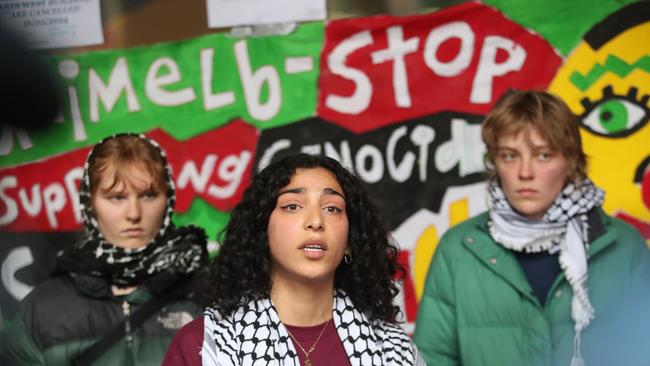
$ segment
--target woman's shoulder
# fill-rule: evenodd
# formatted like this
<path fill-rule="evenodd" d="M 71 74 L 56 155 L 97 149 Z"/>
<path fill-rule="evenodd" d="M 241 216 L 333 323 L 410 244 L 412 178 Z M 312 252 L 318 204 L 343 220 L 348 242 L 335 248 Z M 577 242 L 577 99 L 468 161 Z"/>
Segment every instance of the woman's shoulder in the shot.
<path fill-rule="evenodd" d="M 224 329 L 237 328 L 239 332 L 242 327 L 255 323 L 261 326 L 264 324 L 269 325 L 280 321 L 274 318 L 270 313 L 275 311 L 273 307 L 268 299 L 259 299 L 257 300 L 252 300 L 245 304 L 241 304 L 232 311 L 225 313 L 216 308 L 210 307 L 205 310 L 204 315 L 206 329 Z"/>
<path fill-rule="evenodd" d="M 199 316 L 182 327 L 174 336 L 165 355 L 162 365 L 201 365 L 201 360 L 200 353 L 204 338 L 204 316 Z"/>
<path fill-rule="evenodd" d="M 204 320 L 204 316 L 200 315 L 191 321 L 180 328 L 176 335 L 179 335 L 185 337 L 193 337 L 198 335 L 201 339 L 203 338 Z"/>
<path fill-rule="evenodd" d="M 91 329 L 88 324 L 89 314 L 98 314 L 109 302 L 99 304 L 97 299 L 87 297 L 76 288 L 73 280 L 68 276 L 61 276 L 49 279 L 35 287 L 21 302 L 19 306 L 19 311 L 14 322 L 20 320 L 20 324 L 35 342 L 44 349 L 74 339 L 78 339 L 80 334 L 87 334 L 86 330 Z"/>
<path fill-rule="evenodd" d="M 379 333 L 382 339 L 391 343 L 399 344 L 400 343 L 408 343 L 411 339 L 407 332 L 398 324 L 384 321 L 380 320 L 374 321 L 373 327 L 377 333 Z"/>
<path fill-rule="evenodd" d="M 202 345 L 202 349 L 206 352 L 202 356 L 203 360 L 207 360 L 208 363 L 220 364 L 221 360 L 225 364 L 238 364 L 237 360 L 239 356 L 238 350 L 242 342 L 246 342 L 257 335 L 268 332 L 262 330 L 263 326 L 268 329 L 269 324 L 265 322 L 258 322 L 262 316 L 258 313 L 254 307 L 250 306 L 242 306 L 228 313 L 221 314 L 216 308 L 207 308 L 204 314 L 203 321 L 204 338 Z M 208 338 L 204 337 L 209 334 Z"/>
<path fill-rule="evenodd" d="M 30 292 L 21 302 L 21 307 L 38 306 L 48 308 L 60 303 L 64 305 L 67 302 L 82 295 L 77 289 L 72 279 L 66 275 L 53 277 L 36 286 Z"/>
<path fill-rule="evenodd" d="M 590 238 L 594 243 L 598 242 L 601 238 L 607 242 L 614 240 L 624 245 L 617 246 L 629 250 L 648 249 L 646 242 L 638 228 L 633 225 L 637 219 L 621 214 L 624 216 L 612 216 L 608 214 L 600 207 L 590 212 L 589 220 Z M 642 227 L 644 223 L 638 222 Z M 592 230 L 594 234 L 592 239 Z"/>
<path fill-rule="evenodd" d="M 382 348 L 386 354 L 387 358 L 395 361 L 400 365 L 413 365 L 418 364 L 419 355 L 416 347 L 411 338 L 408 334 L 399 324 L 382 321 L 375 321 L 373 326 L 376 334 L 383 344 Z"/>
<path fill-rule="evenodd" d="M 650 262 L 650 249 L 646 240 L 638 229 L 628 222 L 615 217 L 603 214 L 602 216 L 605 222 L 605 229 L 603 234 L 592 242 L 592 248 L 596 250 L 604 245 L 613 244 L 607 252 L 609 258 L 619 258 L 624 263 L 637 262 L 646 265 Z"/>
<path fill-rule="evenodd" d="M 8 349 L 20 350 L 27 348 L 41 349 L 46 346 L 48 341 L 51 337 L 46 336 L 50 331 L 59 332 L 63 327 L 65 320 L 69 318 L 68 313 L 71 309 L 68 305 L 69 295 L 76 296 L 72 283 L 67 277 L 58 277 L 49 279 L 33 288 L 19 304 L 19 308 L 5 333 L 6 339 L 11 341 L 3 345 Z"/>
<path fill-rule="evenodd" d="M 478 229 L 487 225 L 488 216 L 488 212 L 484 211 L 461 222 L 457 224 L 452 226 L 445 232 L 449 235 L 464 235 L 469 231 L 473 231 Z"/>
<path fill-rule="evenodd" d="M 487 212 L 483 212 L 464 221 L 452 227 L 445 231 L 440 241 L 437 251 L 442 249 L 444 251 L 450 250 L 453 248 L 462 247 L 457 244 L 464 242 L 472 243 L 478 241 L 483 241 L 487 239 L 491 240 L 487 226 L 488 214 Z"/>
<path fill-rule="evenodd" d="M 203 319 L 204 328 L 208 333 L 221 332 L 233 332 L 237 322 L 237 318 L 241 318 L 244 311 L 244 307 L 240 307 L 228 313 L 223 313 L 215 308 L 210 307 L 204 310 Z"/>
<path fill-rule="evenodd" d="M 603 216 L 605 217 L 605 221 L 609 224 L 609 228 L 615 228 L 619 235 L 626 238 L 638 240 L 643 242 L 643 238 L 639 230 L 630 223 L 619 218 L 608 215 L 603 212 Z M 630 218 L 630 220 L 634 220 L 634 218 Z"/>

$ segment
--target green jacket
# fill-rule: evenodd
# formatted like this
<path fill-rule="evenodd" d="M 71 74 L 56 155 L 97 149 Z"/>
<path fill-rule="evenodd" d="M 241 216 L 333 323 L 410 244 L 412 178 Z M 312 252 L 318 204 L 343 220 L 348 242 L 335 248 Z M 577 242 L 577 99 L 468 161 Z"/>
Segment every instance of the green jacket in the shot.
<path fill-rule="evenodd" d="M 440 241 L 428 273 L 424 292 L 418 311 L 414 339 L 417 346 L 428 365 L 553 366 L 569 366 L 574 347 L 574 325 L 570 313 L 572 291 L 562 272 L 555 280 L 549 292 L 544 306 L 540 305 L 516 257 L 492 239 L 487 228 L 487 213 L 483 213 L 449 230 Z M 581 334 L 581 352 L 587 366 L 602 365 L 650 365 L 650 251 L 637 231 L 627 224 L 598 211 L 595 217 L 601 229 L 591 240 L 588 261 L 588 285 L 590 300 L 595 309 L 595 318 Z"/>
<path fill-rule="evenodd" d="M 3 355 L 8 365 L 40 365 L 67 366 L 82 353 L 124 319 L 126 313 L 132 314 L 153 295 L 142 286 L 129 295 L 118 297 L 110 294 L 110 287 L 88 276 L 78 276 L 74 278 L 64 275 L 47 281 L 34 289 L 21 303 L 20 313 L 7 329 L 3 337 Z M 199 312 L 199 307 L 189 300 L 180 300 L 164 306 L 158 313 L 153 315 L 140 327 L 131 331 L 98 359 L 93 365 L 121 366 L 142 365 L 160 365 L 173 336 L 180 327 L 193 319 Z M 167 291 L 177 291 L 182 294 L 181 289 L 171 288 Z"/>

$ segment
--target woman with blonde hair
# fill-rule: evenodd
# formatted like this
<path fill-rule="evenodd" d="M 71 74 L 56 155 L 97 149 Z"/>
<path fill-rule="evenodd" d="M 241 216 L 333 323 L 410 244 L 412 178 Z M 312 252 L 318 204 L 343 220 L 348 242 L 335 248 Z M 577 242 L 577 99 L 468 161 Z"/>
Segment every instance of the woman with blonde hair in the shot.
<path fill-rule="evenodd" d="M 628 224 L 605 214 L 601 208 L 605 194 L 586 177 L 586 157 L 582 149 L 580 132 L 574 116 L 562 100 L 546 92 L 524 91 L 507 94 L 487 116 L 483 125 L 482 136 L 487 148 L 487 165 L 493 175 L 488 184 L 489 210 L 449 230 L 441 239 L 431 264 L 417 318 L 414 338 L 428 365 L 513 365 L 646 365 L 650 359 L 647 349 L 650 337 L 650 252 L 640 234 Z"/>

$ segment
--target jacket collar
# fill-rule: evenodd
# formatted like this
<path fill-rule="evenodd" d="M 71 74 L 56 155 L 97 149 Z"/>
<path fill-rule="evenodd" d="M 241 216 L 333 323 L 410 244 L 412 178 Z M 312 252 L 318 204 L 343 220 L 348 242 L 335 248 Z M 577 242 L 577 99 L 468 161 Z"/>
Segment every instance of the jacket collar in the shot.
<path fill-rule="evenodd" d="M 136 290 L 129 294 L 124 296 L 117 296 L 113 295 L 110 282 L 104 278 L 82 273 L 70 273 L 68 275 L 72 280 L 76 288 L 85 295 L 91 298 L 106 299 L 114 299 L 120 301 L 124 300 L 130 303 L 140 304 L 145 302 L 153 296 L 144 285 L 139 286 Z"/>
<path fill-rule="evenodd" d="M 612 219 L 600 209 L 595 210 L 593 215 L 589 215 L 591 220 L 589 220 L 592 230 L 589 234 L 593 234 L 593 238 L 590 238 L 589 256 L 588 260 L 589 260 L 608 247 L 616 242 L 620 234 L 614 225 L 612 225 Z"/>
<path fill-rule="evenodd" d="M 508 250 L 493 240 L 487 226 L 488 215 L 484 214 L 476 220 L 475 230 L 468 231 L 462 238 L 464 247 L 485 265 L 489 269 L 520 292 L 523 296 L 534 302 L 538 302 L 521 266 L 514 255 Z M 611 223 L 611 219 L 598 207 L 590 217 L 590 224 L 593 229 L 594 239 L 590 240 L 588 262 L 592 261 L 595 256 L 611 245 L 617 240 L 619 233 Z M 560 282 L 565 280 L 563 271 L 555 281 L 549 292 L 550 294 Z"/>

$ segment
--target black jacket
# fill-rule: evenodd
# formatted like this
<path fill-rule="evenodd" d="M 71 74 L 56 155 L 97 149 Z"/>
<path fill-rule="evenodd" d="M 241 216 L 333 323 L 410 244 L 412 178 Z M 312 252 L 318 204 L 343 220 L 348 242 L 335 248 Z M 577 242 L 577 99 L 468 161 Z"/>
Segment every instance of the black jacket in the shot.
<path fill-rule="evenodd" d="M 108 282 L 86 275 L 63 275 L 52 279 L 35 288 L 22 302 L 19 315 L 8 328 L 4 338 L 3 352 L 9 365 L 70 365 L 72 361 L 124 319 L 126 313 L 133 313 L 145 302 L 156 295 L 144 285 L 127 296 L 113 296 Z M 98 359 L 95 365 L 159 365 L 175 331 L 198 315 L 200 309 L 190 300 L 187 288 L 171 276 L 158 276 L 157 290 L 176 291 L 178 300 L 171 302 L 147 320 L 141 327 L 133 330 Z"/>

